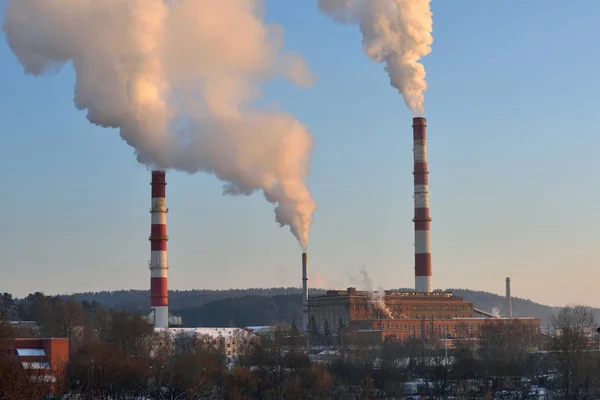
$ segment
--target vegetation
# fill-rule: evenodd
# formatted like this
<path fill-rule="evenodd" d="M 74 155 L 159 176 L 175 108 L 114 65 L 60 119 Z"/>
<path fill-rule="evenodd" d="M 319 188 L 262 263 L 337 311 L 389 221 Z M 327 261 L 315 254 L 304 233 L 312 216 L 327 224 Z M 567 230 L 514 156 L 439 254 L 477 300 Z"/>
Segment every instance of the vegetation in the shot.
<path fill-rule="evenodd" d="M 262 289 L 255 288 L 249 289 L 169 291 L 170 311 L 182 316 L 185 326 L 233 326 L 242 327 L 250 325 L 270 325 L 279 321 L 290 323 L 294 320 L 301 321 L 301 288 L 278 288 Z M 113 308 L 140 313 L 147 313 L 149 291 L 135 290 L 109 292 L 81 293 L 73 295 L 76 299 L 90 303 L 96 302 L 107 308 Z M 513 316 L 538 317 L 544 327 L 551 324 L 550 317 L 561 308 L 542 305 L 529 300 L 515 297 L 512 302 Z M 449 289 L 455 294 L 475 303 L 477 308 L 490 312 L 497 310 L 506 316 L 504 297 L 487 292 L 462 289 Z M 326 290 L 312 289 L 310 295 L 324 294 Z M 600 319 L 600 309 L 593 309 L 594 318 Z"/>
<path fill-rule="evenodd" d="M 562 308 L 550 318 L 554 329 L 551 335 L 531 334 L 509 325 L 495 324 L 485 325 L 480 342 L 456 342 L 449 349 L 438 341 L 414 340 L 404 343 L 392 341 L 378 343 L 366 336 L 351 332 L 345 327 L 336 333 L 311 331 L 308 338 L 301 335 L 295 324 L 281 325 L 269 336 L 242 342 L 240 336 L 237 363 L 229 364 L 222 347 L 207 338 L 180 335 L 173 338 L 157 333 L 138 315 L 71 298 L 48 297 L 38 292 L 18 301 L 6 294 L 2 296 L 0 320 L 0 337 L 49 336 L 70 338 L 70 361 L 56 386 L 57 398 L 100 399 L 332 399 L 402 398 L 410 393 L 431 399 L 454 398 L 532 398 L 534 392 L 546 389 L 560 399 L 595 399 L 600 397 L 600 356 L 592 311 L 584 306 Z M 48 386 L 27 376 L 13 355 L 3 353 L 0 357 L 0 399 L 41 399 L 48 393 Z M 6 322 L 7 316 L 37 321 L 41 332 L 17 332 Z"/>

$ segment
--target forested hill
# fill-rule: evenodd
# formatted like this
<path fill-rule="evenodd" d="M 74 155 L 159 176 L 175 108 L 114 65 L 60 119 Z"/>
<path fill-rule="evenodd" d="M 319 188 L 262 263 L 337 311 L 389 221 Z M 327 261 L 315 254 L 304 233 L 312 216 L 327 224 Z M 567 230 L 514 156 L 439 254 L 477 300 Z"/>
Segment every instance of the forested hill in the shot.
<path fill-rule="evenodd" d="M 241 326 L 271 324 L 278 322 L 288 322 L 301 320 L 301 288 L 256 288 L 244 289 L 169 291 L 169 301 L 170 311 L 183 317 L 184 326 Z M 124 291 L 87 293 L 74 294 L 76 298 L 90 302 L 96 301 L 106 308 L 114 308 L 143 313 L 148 311 L 149 292 L 141 290 L 128 290 Z M 456 295 L 464 297 L 466 301 L 473 301 L 477 308 L 492 312 L 497 310 L 502 314 L 506 314 L 504 297 L 487 292 L 462 289 L 449 289 Z M 530 300 L 514 297 L 512 303 L 514 316 L 541 318 L 543 325 L 547 325 L 550 315 L 556 312 L 557 308 L 536 303 Z M 312 289 L 310 295 L 324 294 L 325 290 Z M 597 320 L 600 320 L 600 309 L 594 309 Z"/>
<path fill-rule="evenodd" d="M 170 311 L 174 311 L 191 308 L 196 308 L 213 301 L 250 296 L 261 296 L 266 297 L 296 295 L 301 295 L 301 289 L 291 287 L 285 288 L 282 287 L 278 288 L 258 288 L 238 289 L 216 290 L 188 290 L 184 291 L 174 290 L 169 290 L 169 305 Z M 147 312 L 149 307 L 149 290 L 122 290 L 120 291 L 111 291 L 77 293 L 72 296 L 82 301 L 95 302 L 99 303 L 104 307 L 121 309 L 134 312 Z M 308 295 L 317 295 L 325 293 L 327 290 L 315 289 L 310 289 Z"/>

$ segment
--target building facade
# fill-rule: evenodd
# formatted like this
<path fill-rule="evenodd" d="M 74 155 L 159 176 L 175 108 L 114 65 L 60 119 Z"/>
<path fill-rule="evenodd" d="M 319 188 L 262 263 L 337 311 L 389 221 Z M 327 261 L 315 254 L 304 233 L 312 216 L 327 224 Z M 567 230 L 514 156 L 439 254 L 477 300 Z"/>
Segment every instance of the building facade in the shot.
<path fill-rule="evenodd" d="M 485 318 L 475 317 L 476 311 L 474 304 L 454 295 L 450 292 L 405 292 L 387 291 L 381 294 L 349 288 L 345 290 L 330 290 L 325 295 L 309 297 L 309 319 L 313 330 L 315 326 L 319 332 L 323 333 L 327 330 L 333 334 L 342 327 L 358 332 L 371 332 L 369 336 L 379 337 L 382 341 L 390 339 L 404 341 L 414 338 L 442 338 L 447 337 L 464 338 L 481 336 L 485 324 L 495 323 L 500 324 L 515 323 L 524 329 L 539 332 L 540 320 L 535 318 Z"/>
<path fill-rule="evenodd" d="M 213 328 L 155 328 L 155 332 L 167 332 L 169 336 L 173 341 L 179 335 L 187 336 L 196 340 L 201 341 L 206 345 L 210 345 L 219 350 L 225 357 L 226 363 L 231 363 L 235 362 L 239 354 L 249 342 L 253 341 L 258 339 L 256 335 L 244 329 L 238 328 Z"/>
<path fill-rule="evenodd" d="M 46 339 L 30 338 L 16 338 L 12 339 L 0 339 L 0 352 L 6 355 L 16 357 L 25 371 L 30 374 L 32 379 L 48 382 L 52 391 L 60 380 L 64 378 L 64 373 L 68 365 L 69 357 L 69 340 L 65 338 L 50 338 Z"/>

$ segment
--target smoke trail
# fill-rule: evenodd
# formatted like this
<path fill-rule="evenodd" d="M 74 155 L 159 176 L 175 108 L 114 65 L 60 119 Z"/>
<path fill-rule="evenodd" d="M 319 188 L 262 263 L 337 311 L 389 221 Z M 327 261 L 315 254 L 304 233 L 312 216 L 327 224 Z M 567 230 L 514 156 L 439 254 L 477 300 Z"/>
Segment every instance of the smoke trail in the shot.
<path fill-rule="evenodd" d="M 263 20 L 263 0 L 52 0 L 8 0 L 3 28 L 10 47 L 28 74 L 55 73 L 70 61 L 76 73 L 75 104 L 78 109 L 87 111 L 87 120 L 100 126 L 118 128 L 123 139 L 134 148 L 139 162 L 155 167 L 185 171 L 191 173 L 202 171 L 214 174 L 224 182 L 224 195 L 247 195 L 261 189 L 267 200 L 275 205 L 276 220 L 281 226 L 288 225 L 304 250 L 307 246 L 309 229 L 316 206 L 306 184 L 314 140 L 307 128 L 289 113 L 258 108 L 255 103 L 261 96 L 261 84 L 280 75 L 301 87 L 311 85 L 315 80 L 308 67 L 298 55 L 283 51 L 282 29 L 276 25 L 267 25 Z"/>
<path fill-rule="evenodd" d="M 377 291 L 373 291 L 373 283 L 366 270 L 363 267 L 360 272 L 363 278 L 363 284 L 365 289 L 368 293 L 369 299 L 377 309 L 379 312 L 385 315 L 390 319 L 394 319 L 393 315 L 391 311 L 388 307 L 385 302 L 385 292 L 383 288 L 379 287 Z"/>
<path fill-rule="evenodd" d="M 415 115 L 422 115 L 424 111 L 424 92 L 427 88 L 425 68 L 418 62 L 421 58 L 431 52 L 432 36 L 432 14 L 430 8 L 430 0 L 319 0 L 319 7 L 321 11 L 330 16 L 335 20 L 342 23 L 355 23 L 359 24 L 363 39 L 363 47 L 366 54 L 375 62 L 384 62 L 386 70 L 390 78 L 390 82 L 402 95 L 407 105 Z"/>

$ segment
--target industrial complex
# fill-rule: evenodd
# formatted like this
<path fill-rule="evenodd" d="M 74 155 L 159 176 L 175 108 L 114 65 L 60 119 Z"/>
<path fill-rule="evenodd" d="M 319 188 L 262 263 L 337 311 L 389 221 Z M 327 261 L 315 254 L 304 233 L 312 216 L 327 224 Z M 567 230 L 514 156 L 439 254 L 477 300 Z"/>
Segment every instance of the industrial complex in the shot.
<path fill-rule="evenodd" d="M 362 333 L 380 341 L 391 340 L 406 341 L 412 338 L 476 338 L 481 335 L 483 326 L 487 323 L 508 324 L 522 328 L 531 332 L 539 332 L 540 320 L 536 318 L 512 318 L 512 312 L 510 288 L 510 278 L 506 277 L 506 301 L 509 314 L 506 318 L 476 308 L 472 302 L 466 302 L 462 297 L 454 296 L 451 292 L 433 291 L 430 234 L 431 217 L 429 204 L 426 132 L 426 118 L 416 116 L 413 120 L 414 190 L 414 229 L 415 251 L 414 258 L 415 282 L 414 291 L 386 291 L 382 293 L 358 291 L 354 288 L 343 290 L 330 290 L 325 295 L 308 298 L 308 311 L 310 320 L 322 333 L 326 328 L 334 332 L 341 327 L 347 327 L 352 331 Z M 303 258 L 303 271 L 307 268 Z"/>
<path fill-rule="evenodd" d="M 507 316 L 501 316 L 479 309 L 472 303 L 447 291 L 433 290 L 430 233 L 431 218 L 429 205 L 426 131 L 427 125 L 425 117 L 414 117 L 413 121 L 414 191 L 414 268 L 415 274 L 414 291 L 386 291 L 382 293 L 361 291 L 351 287 L 344 290 L 330 290 L 324 295 L 308 297 L 308 258 L 306 252 L 302 253 L 302 303 L 303 319 L 302 327 L 305 334 L 312 328 L 322 332 L 326 330 L 335 332 L 342 327 L 381 343 L 386 340 L 406 341 L 412 338 L 476 338 L 481 336 L 484 324 L 509 324 L 513 327 L 519 327 L 532 333 L 540 331 L 540 320 L 536 318 L 512 317 L 510 278 L 506 278 L 506 302 Z M 168 273 L 166 215 L 168 211 L 166 204 L 166 172 L 161 170 L 153 170 L 151 185 L 151 259 L 149 263 L 151 273 L 150 308 L 149 320 L 159 330 L 181 326 L 181 319 L 168 313 Z M 197 333 L 196 328 L 178 328 L 178 333 Z"/>

